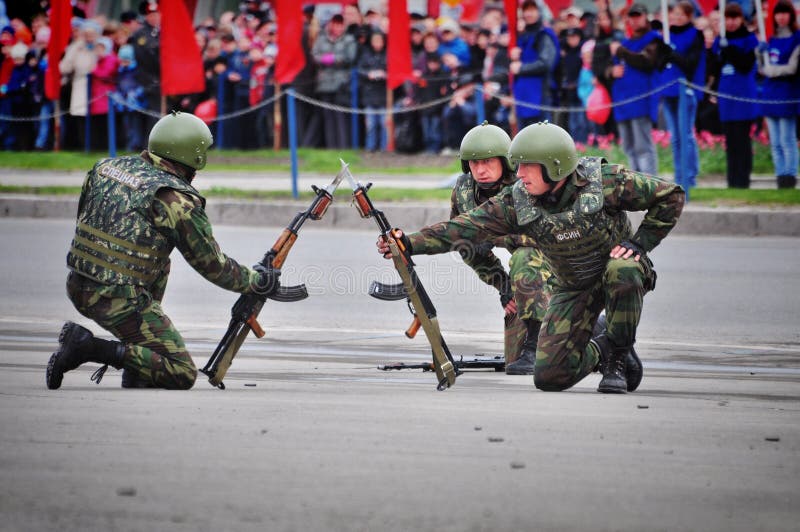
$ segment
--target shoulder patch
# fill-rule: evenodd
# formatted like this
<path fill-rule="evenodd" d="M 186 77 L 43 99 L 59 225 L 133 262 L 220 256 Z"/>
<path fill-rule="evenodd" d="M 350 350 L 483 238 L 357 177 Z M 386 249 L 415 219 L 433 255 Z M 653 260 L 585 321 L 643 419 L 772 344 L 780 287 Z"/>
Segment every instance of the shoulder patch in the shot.
<path fill-rule="evenodd" d="M 512 195 L 514 203 L 514 210 L 516 211 L 517 221 L 520 226 L 526 225 L 532 222 L 542 215 L 540 208 L 535 205 L 535 199 L 529 195 L 521 181 L 517 181 L 511 188 Z"/>

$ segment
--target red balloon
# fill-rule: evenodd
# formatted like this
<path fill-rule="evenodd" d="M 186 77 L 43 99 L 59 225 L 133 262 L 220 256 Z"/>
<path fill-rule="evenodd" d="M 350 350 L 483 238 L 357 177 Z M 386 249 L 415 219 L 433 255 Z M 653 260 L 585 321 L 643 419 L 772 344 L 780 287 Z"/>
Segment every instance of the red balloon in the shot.
<path fill-rule="evenodd" d="M 588 119 L 593 122 L 600 125 L 605 124 L 609 117 L 611 112 L 611 101 L 609 93 L 603 85 L 597 83 L 587 99 L 587 107 L 586 114 Z"/>
<path fill-rule="evenodd" d="M 210 125 L 217 115 L 217 103 L 215 99 L 210 99 L 199 103 L 196 107 L 194 114 L 202 120 L 208 125 Z"/>

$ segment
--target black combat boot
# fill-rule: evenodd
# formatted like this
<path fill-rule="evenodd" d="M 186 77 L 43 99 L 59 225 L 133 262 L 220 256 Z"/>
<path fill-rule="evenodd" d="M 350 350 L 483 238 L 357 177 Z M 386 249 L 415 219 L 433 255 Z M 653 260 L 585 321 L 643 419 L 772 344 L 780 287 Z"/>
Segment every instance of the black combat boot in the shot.
<path fill-rule="evenodd" d="M 643 375 L 643 366 L 633 346 L 629 347 L 625 362 L 625 376 L 627 384 L 627 391 L 632 392 L 636 390 L 641 382 Z M 599 348 L 601 355 L 597 370 L 605 375 L 604 367 L 604 363 L 612 349 L 610 342 L 607 339 L 607 323 L 605 313 L 601 313 L 593 329 L 593 339 Z"/>
<path fill-rule="evenodd" d="M 61 386 L 64 373 L 74 369 L 87 362 L 93 362 L 110 365 L 118 369 L 122 368 L 122 363 L 124 352 L 124 346 L 120 343 L 94 338 L 93 334 L 85 328 L 72 322 L 66 322 L 62 329 L 59 336 L 59 348 L 50 358 L 46 372 L 46 384 L 49 389 L 56 389 Z"/>
<path fill-rule="evenodd" d="M 508 375 L 533 375 L 535 363 L 539 331 L 542 323 L 539 320 L 524 320 L 527 328 L 526 337 L 523 343 L 519 358 L 505 367 L 505 373 Z"/>
<path fill-rule="evenodd" d="M 598 392 L 605 393 L 626 393 L 628 387 L 626 377 L 626 358 L 629 350 L 625 349 L 613 348 L 602 365 L 602 369 L 603 377 L 598 387 Z"/>

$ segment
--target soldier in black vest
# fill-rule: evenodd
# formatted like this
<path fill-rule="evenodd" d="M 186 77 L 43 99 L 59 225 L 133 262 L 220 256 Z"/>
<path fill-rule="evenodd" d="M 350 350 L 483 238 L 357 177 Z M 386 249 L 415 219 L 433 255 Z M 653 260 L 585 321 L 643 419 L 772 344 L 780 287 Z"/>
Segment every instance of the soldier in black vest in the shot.
<path fill-rule="evenodd" d="M 553 278 L 551 298 L 539 333 L 533 381 L 538 389 L 558 392 L 571 387 L 593 371 L 599 370 L 604 374 L 597 391 L 605 393 L 623 393 L 636 390 L 642 378 L 642 366 L 633 349 L 645 292 L 654 289 L 656 276 L 647 252 L 653 249 L 675 225 L 684 205 L 685 193 L 679 186 L 593 157 L 578 158 L 572 138 L 560 127 L 545 122 L 531 125 L 521 130 L 511 143 L 509 156 L 517 165 L 517 182 L 480 206 L 447 222 L 438 223 L 403 237 L 412 254 L 434 254 L 450 251 L 453 245 L 461 240 L 484 242 L 509 234 L 523 234 L 531 238 L 542 253 Z M 634 232 L 625 211 L 647 211 L 638 229 Z M 592 333 L 598 317 L 605 308 L 607 323 L 606 330 Z M 385 254 L 389 247 L 379 239 L 378 249 Z"/>
<path fill-rule="evenodd" d="M 181 336 L 161 307 L 170 267 L 170 253 L 176 247 L 193 268 L 214 284 L 234 292 L 270 295 L 277 287 L 280 272 L 257 265 L 251 269 L 243 266 L 223 253 L 213 236 L 211 226 L 204 210 L 205 200 L 191 184 L 196 172 L 205 166 L 207 150 L 214 141 L 207 125 L 194 115 L 176 112 L 160 119 L 150 133 L 147 151 L 138 156 L 127 156 L 101 160 L 87 175 L 80 197 L 75 235 L 67 259 L 68 268 L 67 293 L 78 311 L 112 333 L 120 342 L 95 338 L 90 331 L 72 322 L 65 323 L 59 337 L 60 348 L 51 356 L 46 373 L 46 383 L 49 389 L 60 388 L 64 373 L 89 361 L 106 365 L 92 378 L 98 382 L 108 365 L 123 370 L 122 387 L 155 387 L 173 389 L 189 389 L 195 383 L 197 370 Z"/>

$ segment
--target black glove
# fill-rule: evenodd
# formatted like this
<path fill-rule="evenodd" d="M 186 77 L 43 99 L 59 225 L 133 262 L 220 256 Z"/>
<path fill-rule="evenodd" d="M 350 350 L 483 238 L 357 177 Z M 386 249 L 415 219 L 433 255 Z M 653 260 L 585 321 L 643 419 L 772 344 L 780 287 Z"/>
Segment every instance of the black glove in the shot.
<path fill-rule="evenodd" d="M 487 257 L 491 252 L 494 246 L 492 242 L 482 242 L 476 244 L 470 241 L 465 240 L 461 240 L 454 244 L 455 249 L 460 255 L 463 261 L 469 260 L 478 257 Z"/>
<path fill-rule="evenodd" d="M 632 250 L 633 252 L 632 258 L 638 256 L 642 257 L 646 257 L 646 253 L 640 244 L 634 241 L 630 240 L 626 240 L 619 243 L 618 245 L 623 248 L 627 250 Z"/>
<path fill-rule="evenodd" d="M 275 293 L 279 286 L 279 280 L 281 273 L 280 269 L 265 266 L 261 263 L 257 263 L 252 267 L 259 275 L 258 280 L 252 284 L 251 288 L 254 293 L 263 296 L 269 296 Z"/>
<path fill-rule="evenodd" d="M 510 279 L 507 275 L 504 280 L 503 285 L 500 291 L 500 297 L 501 305 L 504 309 L 507 305 L 513 298 L 513 294 Z"/>

